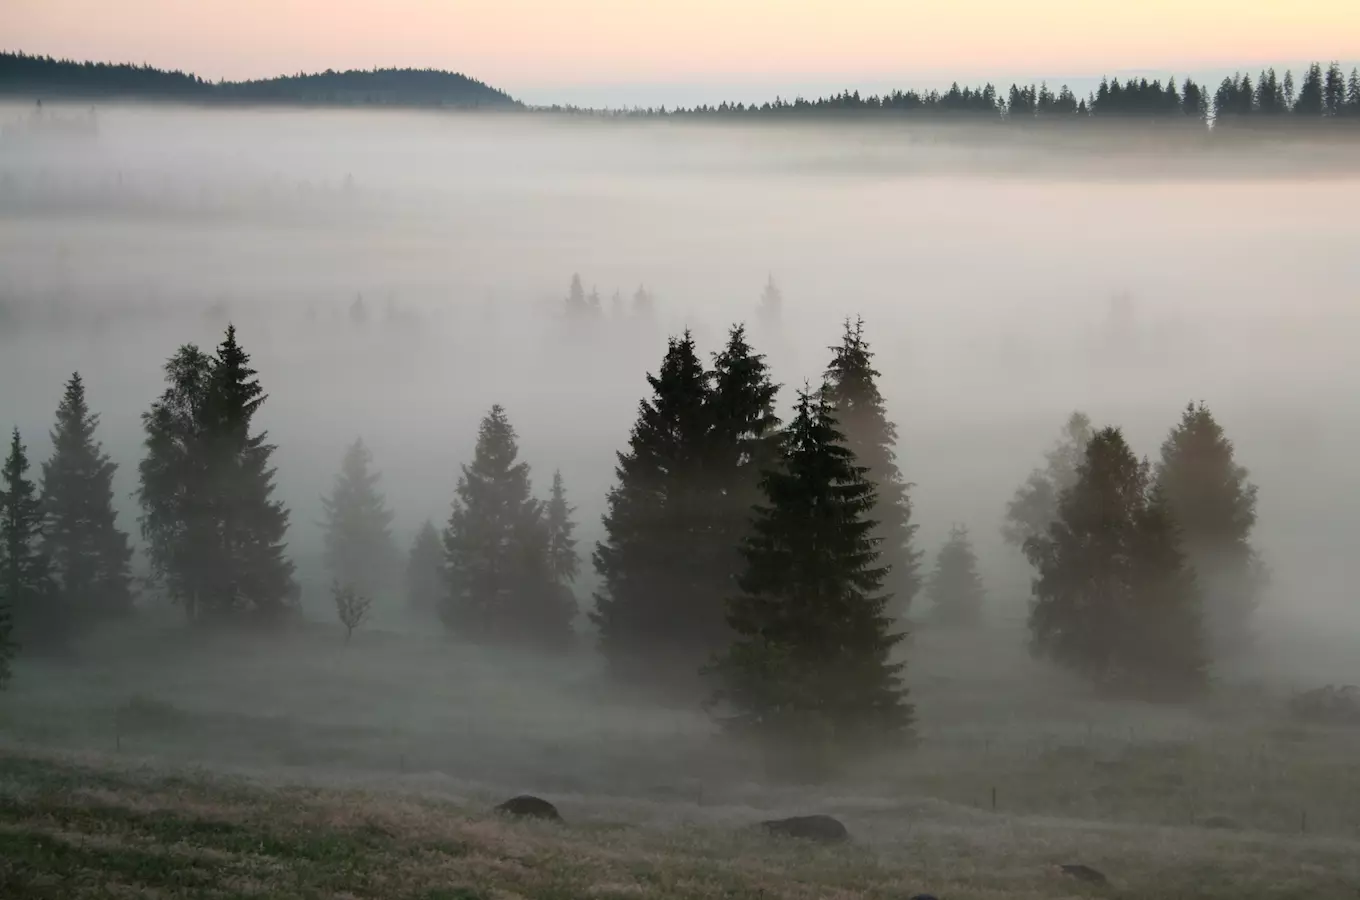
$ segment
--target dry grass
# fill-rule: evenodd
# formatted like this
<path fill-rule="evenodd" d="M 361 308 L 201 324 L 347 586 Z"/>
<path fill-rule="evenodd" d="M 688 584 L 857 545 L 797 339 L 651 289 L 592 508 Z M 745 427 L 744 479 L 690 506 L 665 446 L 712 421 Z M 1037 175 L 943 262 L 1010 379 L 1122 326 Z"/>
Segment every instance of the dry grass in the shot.
<path fill-rule="evenodd" d="M 506 821 L 469 802 L 430 796 L 400 780 L 362 788 L 301 786 L 144 768 L 90 756 L 4 752 L 0 761 L 0 897 L 185 897 L 525 898 L 904 897 L 921 890 L 954 900 L 995 898 L 1123 897 L 1134 898 L 1354 898 L 1360 885 L 1360 844 L 1335 838 L 1214 832 L 982 814 L 938 803 L 906 809 L 845 803 L 837 811 L 853 830 L 854 845 L 833 849 L 767 837 L 751 827 L 757 811 L 734 808 L 709 809 L 695 824 L 634 823 L 611 819 L 608 803 L 562 798 L 569 826 Z M 1108 887 L 1084 885 L 1052 874 L 1052 863 L 1080 860 L 1110 875 Z"/>
<path fill-rule="evenodd" d="M 1299 728 L 1282 719 L 1278 694 L 1227 683 L 1200 709 L 1105 704 L 1035 666 L 1010 633 L 921 633 L 909 649 L 924 742 L 917 753 L 818 789 L 764 784 L 749 761 L 713 739 L 709 723 L 691 711 L 658 709 L 604 693 L 588 658 L 553 662 L 491 658 L 439 640 L 374 631 L 358 634 L 347 651 L 334 631 L 243 644 L 145 632 L 82 653 L 80 666 L 26 661 L 0 710 L 0 897 L 380 897 L 384 898 L 907 897 L 919 891 L 955 898 L 1360 898 L 1360 735 L 1340 730 Z M 764 817 L 817 811 L 839 816 L 855 838 L 837 851 L 770 839 L 750 827 Z M 570 826 L 514 824 L 486 814 L 494 803 L 527 790 L 557 802 Z M 1079 861 L 1108 873 L 1112 885 L 1098 888 L 1053 875 L 1052 864 Z"/>

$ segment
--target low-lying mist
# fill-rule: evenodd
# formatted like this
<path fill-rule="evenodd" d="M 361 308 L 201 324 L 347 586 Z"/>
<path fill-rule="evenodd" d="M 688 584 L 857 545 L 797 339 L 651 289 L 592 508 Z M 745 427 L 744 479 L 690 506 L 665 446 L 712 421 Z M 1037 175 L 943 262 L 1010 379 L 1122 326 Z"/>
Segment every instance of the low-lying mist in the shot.
<path fill-rule="evenodd" d="M 162 364 L 183 342 L 212 347 L 233 322 L 270 398 L 257 419 L 277 445 L 278 491 L 293 512 L 289 540 L 311 618 L 331 619 L 320 562 L 320 503 L 351 440 L 361 435 L 373 452 L 403 550 L 426 518 L 442 524 L 483 413 L 504 404 L 541 494 L 556 467 L 564 474 L 588 559 L 616 462 L 669 335 L 691 328 L 705 356 L 719 350 L 729 324 L 747 321 L 754 346 L 770 358 L 785 418 L 796 388 L 819 381 L 845 317 L 864 316 L 920 530 L 916 545 L 931 556 L 955 523 L 971 528 L 989 597 L 985 633 L 973 643 L 921 630 L 906 650 L 926 746 L 966 740 L 980 761 L 1004 729 L 1024 748 L 1052 735 L 1193 737 L 1203 725 L 1167 711 L 1093 710 L 1079 691 L 1022 653 L 1029 567 L 998 533 L 1003 508 L 1075 408 L 1124 429 L 1137 453 L 1152 456 L 1188 401 L 1207 401 L 1261 490 L 1255 542 L 1275 576 L 1258 620 L 1259 654 L 1220 678 L 1233 690 L 1258 681 L 1279 689 L 1358 679 L 1360 476 L 1351 458 L 1360 439 L 1360 377 L 1351 361 L 1360 338 L 1360 182 L 1332 168 L 1337 148 L 1300 140 L 1235 155 L 1119 148 L 1007 142 L 930 128 L 725 126 L 392 112 L 214 111 L 134 105 L 97 109 L 97 135 L 68 139 L 13 131 L 0 146 L 0 427 L 18 426 L 34 460 L 46 459 L 52 414 L 71 371 L 83 374 L 104 446 L 116 462 L 121 527 L 135 534 L 142 414 L 163 389 Z M 384 615 L 348 649 L 327 633 L 207 654 L 192 680 L 162 674 L 189 667 L 172 612 L 154 611 L 147 626 L 100 637 L 81 670 L 39 660 L 13 685 L 24 737 L 108 744 L 107 730 L 58 725 L 55 708 L 111 710 L 147 694 L 188 738 L 161 751 L 250 762 L 401 764 L 523 784 L 556 768 L 556 787 L 584 790 L 610 775 L 612 755 L 589 751 L 603 739 L 615 754 L 656 757 L 638 778 L 689 771 L 681 760 L 709 726 L 698 711 L 646 710 L 604 693 L 589 646 L 561 672 L 533 660 L 450 657 L 441 631 L 411 636 L 412 624 Z M 563 321 L 563 301 L 574 273 L 599 294 L 604 317 L 587 331 Z M 914 787 L 964 802 L 980 792 L 959 766 Z M 255 753 L 250 730 L 206 719 L 247 714 L 284 718 L 252 721 L 278 753 Z M 761 291 L 772 277 L 785 299 L 779 321 L 756 318 Z M 595 579 L 587 561 L 576 594 L 586 608 Z M 633 308 L 639 286 L 656 298 L 654 315 Z M 1006 692 L 1022 699 L 1034 723 L 1017 722 Z M 0 119 L 22 119 L 30 110 L 6 106 Z"/>

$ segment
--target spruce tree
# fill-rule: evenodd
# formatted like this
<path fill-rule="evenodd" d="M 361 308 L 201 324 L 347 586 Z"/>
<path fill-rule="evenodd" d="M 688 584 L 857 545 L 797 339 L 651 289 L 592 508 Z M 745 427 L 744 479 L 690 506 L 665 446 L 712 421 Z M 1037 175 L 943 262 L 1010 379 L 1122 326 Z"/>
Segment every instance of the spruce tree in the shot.
<path fill-rule="evenodd" d="M 69 618 L 61 608 L 51 575 L 49 562 L 42 548 L 42 505 L 34 484 L 27 476 L 30 465 L 19 431 L 14 428 L 0 486 L 0 539 L 3 543 L 3 551 L 0 555 L 0 591 L 13 611 L 14 629 L 26 646 L 52 645 L 67 638 L 70 627 Z"/>
<path fill-rule="evenodd" d="M 926 585 L 927 595 L 932 602 L 932 618 L 940 624 L 954 626 L 971 626 L 980 623 L 985 594 L 981 578 L 977 570 L 977 559 L 966 526 L 953 526 L 948 539 L 939 551 L 934 568 Z"/>
<path fill-rule="evenodd" d="M 380 475 L 372 468 L 372 454 L 359 437 L 346 450 L 330 495 L 323 498 L 324 557 L 327 570 L 340 584 L 350 586 L 366 597 L 380 596 L 390 585 L 393 577 L 396 554 L 390 530 L 393 517 L 379 488 Z"/>
<path fill-rule="evenodd" d="M 44 519 L 44 550 L 50 561 L 63 609 L 73 617 L 73 627 L 128 613 L 132 608 L 131 548 L 127 535 L 116 526 L 112 480 L 117 468 L 94 437 L 100 418 L 89 411 L 82 379 L 77 372 L 68 380 L 51 435 L 54 455 L 42 466 L 42 500 Z"/>
<path fill-rule="evenodd" d="M 833 358 L 827 371 L 825 388 L 847 446 L 860 466 L 865 467 L 876 492 L 876 505 L 870 516 L 877 523 L 874 534 L 889 572 L 885 585 L 891 608 L 897 616 L 905 615 L 920 586 L 920 554 L 913 546 L 917 526 L 912 523 L 912 508 L 909 496 L 910 485 L 903 479 L 896 457 L 897 432 L 895 424 L 888 419 L 883 398 L 877 386 L 880 373 L 872 367 L 873 354 L 864 335 L 862 318 L 853 323 L 846 321 L 841 344 L 832 348 Z"/>
<path fill-rule="evenodd" d="M 168 387 L 144 418 L 147 453 L 141 465 L 142 528 L 154 570 L 174 600 L 183 604 L 190 621 L 242 619 L 274 621 L 287 612 L 296 591 L 292 563 L 284 556 L 288 511 L 274 498 L 274 471 L 269 462 L 274 449 L 264 432 L 251 436 L 252 419 L 266 398 L 247 355 L 237 342 L 234 327 L 229 326 L 224 340 L 211 358 L 191 344 L 182 348 L 166 365 Z"/>
<path fill-rule="evenodd" d="M 267 398 L 250 365 L 250 358 L 237 341 L 234 326 L 229 326 L 214 358 L 213 389 L 209 395 L 213 463 L 220 467 L 216 494 L 225 577 L 222 598 L 225 611 L 239 611 L 260 619 L 276 619 L 285 613 L 295 592 L 292 562 L 284 555 L 289 513 L 281 502 L 273 499 L 275 470 L 269 463 L 276 446 L 268 443 L 266 431 L 251 436 L 252 419 Z"/>
<path fill-rule="evenodd" d="M 710 452 L 710 378 L 696 354 L 693 338 L 688 332 L 671 340 L 658 374 L 648 375 L 653 397 L 643 400 L 625 452 L 617 454 L 616 485 L 609 491 L 604 522 L 606 537 L 596 545 L 593 562 L 602 582 L 591 618 L 599 631 L 599 647 L 615 677 L 625 683 L 644 683 L 683 690 L 694 687 L 695 674 L 713 651 L 705 641 L 724 596 L 723 579 L 700 563 L 712 553 L 713 494 L 705 480 Z"/>
<path fill-rule="evenodd" d="M 1179 537 L 1162 493 L 1152 483 L 1147 462 L 1136 460 L 1117 427 L 1098 431 L 1088 443 L 1075 485 L 1061 494 L 1058 516 L 1045 535 L 1027 539 L 1023 548 L 1036 571 L 1029 620 L 1033 652 L 1078 673 L 1105 688 L 1155 699 L 1190 695 L 1206 686 L 1208 662 L 1195 577 L 1179 546 Z"/>
<path fill-rule="evenodd" d="M 529 465 L 518 460 L 517 437 L 501 405 L 494 405 L 481 424 L 472 464 L 463 467 L 444 541 L 450 585 L 443 612 L 447 625 L 474 641 L 528 640 L 546 643 L 562 642 L 569 634 L 574 610 L 567 607 L 552 581 L 548 531 L 542 502 L 532 498 Z"/>
<path fill-rule="evenodd" d="M 820 775 L 845 757 L 910 737 L 914 714 L 902 682 L 902 665 L 889 659 L 903 635 L 894 633 L 881 589 L 888 571 L 881 563 L 871 515 L 877 499 L 866 468 L 857 464 L 835 420 L 829 384 L 815 400 L 806 389 L 800 393 L 794 418 L 783 436 L 781 464 L 766 473 L 761 484 L 764 501 L 756 510 L 752 533 L 741 548 L 745 567 L 727 609 L 735 640 L 712 667 L 720 685 L 715 700 L 729 712 L 726 725 L 763 743 L 774 765 L 787 774 Z"/>
<path fill-rule="evenodd" d="M 1251 644 L 1251 620 L 1266 580 L 1265 568 L 1249 540 L 1256 521 L 1257 487 L 1248 481 L 1248 471 L 1236 463 L 1233 445 L 1204 403 L 1188 405 L 1162 446 L 1155 478 L 1178 526 L 1185 551 L 1197 575 L 1204 602 L 1205 625 L 1216 656 L 1238 654 Z"/>
<path fill-rule="evenodd" d="M 409 609 L 422 615 L 433 615 L 440 610 L 448 593 L 448 581 L 444 550 L 439 533 L 432 522 L 426 521 L 418 533 L 409 553 L 405 576 L 407 602 Z"/>
<path fill-rule="evenodd" d="M 1002 527 L 1002 534 L 1006 541 L 1016 547 L 1022 547 L 1028 538 L 1046 535 L 1049 525 L 1056 519 L 1060 495 L 1075 483 L 1078 469 L 1085 456 L 1086 446 L 1092 435 L 1090 420 L 1085 413 L 1076 410 L 1068 418 L 1059 440 L 1045 455 L 1045 468 L 1034 470 L 1008 503 Z"/>

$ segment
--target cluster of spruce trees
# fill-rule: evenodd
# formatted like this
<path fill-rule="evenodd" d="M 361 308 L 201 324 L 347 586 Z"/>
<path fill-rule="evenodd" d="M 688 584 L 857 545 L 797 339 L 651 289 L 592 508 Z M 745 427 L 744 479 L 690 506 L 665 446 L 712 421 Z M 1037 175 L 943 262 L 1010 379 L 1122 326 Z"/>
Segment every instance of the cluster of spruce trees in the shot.
<path fill-rule="evenodd" d="M 1206 687 L 1211 660 L 1241 653 L 1252 642 L 1251 619 L 1269 575 L 1250 538 L 1256 519 L 1256 489 L 1234 457 L 1234 447 L 1205 405 L 1192 403 L 1166 438 L 1156 466 L 1135 456 L 1117 427 L 1094 431 L 1086 414 L 1074 413 L 1065 425 L 1062 438 L 1007 506 L 1003 535 L 1022 549 L 1036 571 L 1029 621 L 1034 651 L 1113 690 L 1147 696 L 1186 696 Z"/>
<path fill-rule="evenodd" d="M 942 624 L 974 624 L 980 617 L 984 593 L 967 530 L 954 527 L 928 578 L 921 577 L 910 498 L 862 321 L 848 321 L 817 388 L 799 391 L 792 421 L 783 425 L 774 412 L 779 388 L 741 325 L 730 329 L 725 346 L 704 363 L 689 332 L 671 339 L 618 462 L 593 562 L 601 582 L 590 613 L 608 669 L 620 683 L 665 695 L 705 697 L 732 731 L 751 735 L 801 773 L 884 743 L 910 741 L 914 715 L 895 650 L 905 635 L 897 625 L 923 586 Z M 1095 431 L 1084 413 L 1072 414 L 1061 439 L 1008 505 L 1003 532 L 1035 568 L 1029 623 L 1034 651 L 1109 688 L 1151 697 L 1183 697 L 1205 687 L 1212 658 L 1244 648 L 1266 571 L 1251 543 L 1257 493 L 1208 408 L 1190 405 L 1163 444 L 1157 466 L 1136 458 L 1117 427 Z M 165 365 L 166 388 L 143 417 L 145 440 L 140 475 L 141 531 L 154 580 L 193 622 L 276 623 L 296 608 L 299 592 L 283 543 L 290 514 L 274 496 L 273 444 L 252 423 L 266 396 L 232 327 L 212 354 L 186 344 Z M 554 473 L 548 498 L 538 500 L 506 411 L 497 404 L 484 418 L 442 534 L 427 521 L 411 547 L 404 572 L 409 603 L 470 641 L 560 650 L 572 641 L 578 609 L 571 587 L 581 564 L 561 473 Z M 12 438 L 0 495 L 0 682 L 16 643 L 51 643 L 131 608 L 130 544 L 115 522 L 111 462 L 99 446 L 80 375 L 74 375 L 57 410 L 52 453 L 35 485 L 18 432 Z M 322 505 L 326 562 L 347 633 L 400 576 L 388 509 L 368 447 L 356 439 Z"/>
<path fill-rule="evenodd" d="M 9 659 L 19 646 L 55 649 L 80 631 L 130 612 L 133 600 L 131 565 L 132 551 L 127 535 L 117 528 L 112 483 L 116 468 L 94 437 L 99 418 L 88 410 L 82 378 L 77 373 L 67 382 L 51 434 L 52 456 L 41 464 L 39 481 L 34 482 L 26 447 L 17 428 L 13 431 L 0 482 L 0 684 L 9 678 Z"/>
<path fill-rule="evenodd" d="M 947 91 L 898 90 L 881 95 L 862 95 L 856 90 L 814 99 L 776 100 L 759 104 L 725 103 L 684 108 L 638 111 L 633 114 L 702 117 L 794 118 L 846 114 L 895 114 L 1002 121 L 1097 119 L 1103 121 L 1170 119 L 1223 123 L 1239 122 L 1245 117 L 1283 115 L 1300 124 L 1331 120 L 1360 122 L 1360 70 L 1354 68 L 1348 77 L 1335 61 L 1325 68 L 1317 62 L 1310 66 L 1297 88 L 1291 71 L 1279 77 L 1273 68 L 1260 72 L 1254 83 L 1250 74 L 1238 73 L 1224 79 L 1215 91 L 1188 78 L 1178 86 L 1176 79 L 1104 78 L 1097 90 L 1080 99 L 1066 84 L 1055 91 L 1046 84 L 1013 85 L 1003 94 L 993 83 L 971 88 L 954 83 Z"/>

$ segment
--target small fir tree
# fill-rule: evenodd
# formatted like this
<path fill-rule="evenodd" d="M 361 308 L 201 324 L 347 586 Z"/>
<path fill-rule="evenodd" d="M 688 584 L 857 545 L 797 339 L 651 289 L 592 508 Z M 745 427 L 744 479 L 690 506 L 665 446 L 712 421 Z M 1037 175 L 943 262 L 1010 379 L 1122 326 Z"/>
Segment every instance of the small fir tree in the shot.
<path fill-rule="evenodd" d="M 767 283 L 763 290 L 757 310 L 758 320 L 765 328 L 775 328 L 782 322 L 783 300 L 782 293 L 771 274 L 768 278 Z"/>
<path fill-rule="evenodd" d="M 873 366 L 873 354 L 864 335 L 863 319 L 845 323 L 841 344 L 832 348 L 833 359 L 826 373 L 826 392 L 848 447 L 859 465 L 865 467 L 876 492 L 876 506 L 869 515 L 877 524 L 874 534 L 889 572 L 885 586 L 890 599 L 890 607 L 898 617 L 906 614 L 920 586 L 920 553 L 914 549 L 914 537 L 917 527 L 912 521 L 912 507 L 909 495 L 911 485 L 904 480 L 898 464 L 896 448 L 898 436 L 895 424 L 888 419 L 884 400 L 877 386 L 880 374 Z"/>
<path fill-rule="evenodd" d="M 927 584 L 927 594 L 932 602 L 932 618 L 941 624 L 952 626 L 972 626 L 980 624 L 985 595 L 981 578 L 977 570 L 977 560 L 967 528 L 963 526 L 953 526 L 948 539 L 939 551 L 935 565 Z"/>
<path fill-rule="evenodd" d="M 1024 550 L 1036 570 L 1029 621 L 1033 651 L 1110 689 L 1152 698 L 1182 697 L 1205 687 L 1208 664 L 1200 618 L 1199 596 L 1193 573 L 1179 547 L 1179 538 L 1161 492 L 1152 484 L 1148 464 L 1135 458 L 1117 427 L 1097 432 L 1088 444 L 1076 483 L 1061 495 L 1058 516 L 1045 535 L 1027 539 Z"/>
<path fill-rule="evenodd" d="M 548 643 L 560 642 L 569 633 L 572 611 L 564 607 L 552 581 L 548 529 L 544 521 L 543 504 L 532 497 L 528 463 L 518 461 L 517 437 L 501 405 L 494 405 L 481 424 L 472 465 L 464 465 L 444 541 L 450 588 L 443 610 L 446 623 L 472 640 L 530 640 Z"/>
<path fill-rule="evenodd" d="M 574 581 L 580 570 L 580 557 L 576 548 L 577 542 L 573 535 L 576 526 L 571 516 L 575 508 L 568 504 L 561 472 L 557 470 L 553 475 L 550 499 L 546 505 L 545 514 L 549 545 L 548 552 L 552 577 L 557 584 L 565 586 Z"/>
<path fill-rule="evenodd" d="M 3 467 L 3 482 L 0 486 L 0 539 L 3 543 L 3 551 L 0 555 L 0 591 L 13 611 L 14 627 L 26 646 L 60 643 L 68 635 L 69 619 L 59 607 L 48 559 L 42 549 L 42 506 L 35 485 L 27 476 L 30 464 L 17 427 L 12 433 L 9 451 Z"/>
<path fill-rule="evenodd" d="M 42 502 L 44 518 L 44 551 L 50 559 L 62 609 L 73 617 L 72 627 L 128 613 L 132 606 L 131 548 L 127 535 L 116 526 L 112 480 L 117 467 L 103 451 L 94 434 L 100 418 L 88 409 L 83 381 L 77 372 L 67 383 L 51 435 L 54 455 L 42 466 Z"/>
<path fill-rule="evenodd" d="M 763 504 L 756 509 L 753 532 L 742 547 L 746 566 L 729 606 L 729 623 L 737 638 L 713 666 L 720 685 L 715 701 L 729 710 L 728 727 L 759 740 L 776 768 L 787 774 L 819 776 L 848 755 L 910 738 L 914 713 L 901 679 L 903 666 L 889 658 L 904 635 L 893 633 L 881 587 L 888 572 L 880 563 L 871 512 L 877 501 L 865 467 L 855 465 L 824 389 L 817 399 L 801 391 L 794 418 L 784 435 L 782 461 L 762 479 Z"/>
<path fill-rule="evenodd" d="M 406 594 L 409 609 L 423 615 L 431 615 L 439 612 L 449 590 L 444 551 L 439 534 L 432 522 L 426 521 L 419 531 L 409 553 L 406 570 Z"/>
<path fill-rule="evenodd" d="M 393 579 L 396 553 L 390 530 L 393 517 L 379 488 L 380 474 L 373 469 L 371 452 L 359 437 L 347 448 L 330 494 L 322 499 L 324 514 L 324 559 L 328 570 L 341 584 L 354 586 L 361 594 L 371 598 L 387 588 Z"/>

